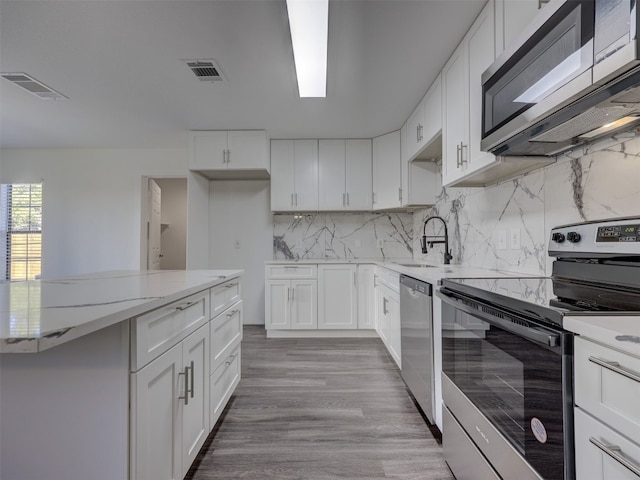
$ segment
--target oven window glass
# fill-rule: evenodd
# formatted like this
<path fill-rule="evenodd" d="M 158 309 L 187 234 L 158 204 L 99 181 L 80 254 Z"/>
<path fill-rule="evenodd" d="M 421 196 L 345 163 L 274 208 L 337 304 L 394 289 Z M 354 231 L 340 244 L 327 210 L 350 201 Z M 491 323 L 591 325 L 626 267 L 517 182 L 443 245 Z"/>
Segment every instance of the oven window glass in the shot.
<path fill-rule="evenodd" d="M 593 6 L 586 5 L 587 2 L 567 2 L 537 33 L 514 54 L 512 58 L 483 85 L 484 106 L 483 129 L 483 136 L 488 135 L 545 98 L 591 67 L 593 63 Z"/>
<path fill-rule="evenodd" d="M 562 355 L 558 352 L 539 345 L 488 323 L 477 317 L 443 304 L 442 334 L 443 338 L 443 371 L 449 378 L 476 406 L 530 464 L 545 478 L 563 479 L 564 459 L 562 372 Z"/>

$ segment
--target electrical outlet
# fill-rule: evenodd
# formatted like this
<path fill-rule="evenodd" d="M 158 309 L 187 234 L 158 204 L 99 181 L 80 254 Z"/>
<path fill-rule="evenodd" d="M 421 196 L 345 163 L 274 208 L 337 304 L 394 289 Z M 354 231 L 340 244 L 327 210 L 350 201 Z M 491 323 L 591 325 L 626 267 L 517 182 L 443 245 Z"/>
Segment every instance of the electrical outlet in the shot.
<path fill-rule="evenodd" d="M 521 247 L 521 240 L 520 233 L 521 233 L 519 228 L 515 228 L 510 230 L 510 235 L 509 239 L 510 241 L 510 248 L 519 250 Z"/>
<path fill-rule="evenodd" d="M 507 235 L 506 230 L 498 230 L 497 233 L 497 249 L 500 250 L 506 250 L 507 248 Z"/>

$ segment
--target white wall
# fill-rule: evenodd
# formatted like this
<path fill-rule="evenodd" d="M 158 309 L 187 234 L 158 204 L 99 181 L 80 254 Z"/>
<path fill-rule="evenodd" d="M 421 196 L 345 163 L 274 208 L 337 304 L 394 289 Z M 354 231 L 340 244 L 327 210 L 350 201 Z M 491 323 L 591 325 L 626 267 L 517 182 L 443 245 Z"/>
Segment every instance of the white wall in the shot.
<path fill-rule="evenodd" d="M 186 269 L 187 206 L 187 178 L 156 178 L 155 180 L 161 189 L 161 223 L 169 226 L 161 228 L 161 251 L 160 268 L 164 270 L 177 270 Z"/>
<path fill-rule="evenodd" d="M 239 268 L 245 270 L 242 282 L 244 324 L 264 324 L 264 262 L 272 259 L 273 251 L 273 216 L 270 210 L 270 185 L 268 180 L 258 181 L 210 181 L 210 246 L 209 257 L 210 265 L 219 268 Z"/>
<path fill-rule="evenodd" d="M 43 182 L 43 278 L 116 269 L 140 269 L 141 205 L 141 176 L 187 176 L 187 149 L 178 149 L 3 149 L 0 153 L 2 157 L 1 183 Z"/>

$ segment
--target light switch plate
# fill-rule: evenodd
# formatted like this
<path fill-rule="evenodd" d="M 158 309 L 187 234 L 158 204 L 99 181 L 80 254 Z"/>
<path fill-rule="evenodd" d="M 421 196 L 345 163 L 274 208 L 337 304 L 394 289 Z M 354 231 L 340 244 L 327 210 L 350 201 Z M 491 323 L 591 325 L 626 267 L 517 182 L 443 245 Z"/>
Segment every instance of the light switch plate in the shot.
<path fill-rule="evenodd" d="M 510 235 L 509 239 L 510 241 L 510 248 L 513 249 L 518 249 L 518 251 L 521 247 L 521 240 L 520 233 L 521 233 L 519 228 L 515 228 L 510 230 Z"/>

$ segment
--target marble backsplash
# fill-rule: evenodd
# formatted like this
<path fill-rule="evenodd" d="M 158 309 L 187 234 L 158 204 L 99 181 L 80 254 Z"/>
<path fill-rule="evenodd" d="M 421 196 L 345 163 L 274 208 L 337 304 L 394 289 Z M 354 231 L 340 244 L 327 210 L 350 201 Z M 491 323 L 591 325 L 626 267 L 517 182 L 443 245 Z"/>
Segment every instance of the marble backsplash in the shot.
<path fill-rule="evenodd" d="M 273 260 L 330 259 L 391 259 L 404 258 L 411 259 L 413 255 L 414 234 L 413 229 L 413 215 L 409 213 L 316 213 L 303 215 L 283 214 L 273 214 Z"/>
<path fill-rule="evenodd" d="M 547 245 L 550 229 L 555 226 L 584 221 L 629 216 L 640 216 L 640 135 L 627 133 L 626 138 L 610 139 L 559 157 L 555 164 L 503 183 L 483 188 L 442 188 L 434 207 L 414 212 L 414 251 L 416 260 L 432 263 L 442 263 L 444 245 L 435 245 L 426 255 L 420 252 L 420 242 L 424 220 L 431 215 L 441 215 L 447 222 L 454 263 L 548 276 L 551 272 L 552 259 L 547 256 Z M 443 229 L 440 223 L 429 222 L 427 235 L 441 234 Z M 519 237 L 520 248 L 515 248 L 517 242 L 514 237 Z"/>

